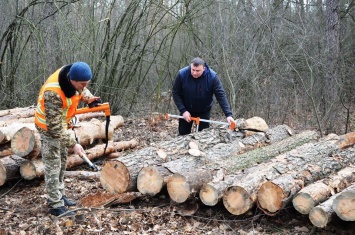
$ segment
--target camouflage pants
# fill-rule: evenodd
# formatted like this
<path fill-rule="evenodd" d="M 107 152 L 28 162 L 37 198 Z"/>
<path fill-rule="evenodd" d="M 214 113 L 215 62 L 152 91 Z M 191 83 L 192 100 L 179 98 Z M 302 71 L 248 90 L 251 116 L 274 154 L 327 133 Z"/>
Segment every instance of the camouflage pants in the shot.
<path fill-rule="evenodd" d="M 51 138 L 42 134 L 41 136 L 42 144 L 42 157 L 44 164 L 45 187 L 48 195 L 48 204 L 54 208 L 64 206 L 64 203 L 61 196 L 65 195 L 64 186 L 64 172 L 66 168 L 67 153 L 67 149 L 60 139 Z"/>

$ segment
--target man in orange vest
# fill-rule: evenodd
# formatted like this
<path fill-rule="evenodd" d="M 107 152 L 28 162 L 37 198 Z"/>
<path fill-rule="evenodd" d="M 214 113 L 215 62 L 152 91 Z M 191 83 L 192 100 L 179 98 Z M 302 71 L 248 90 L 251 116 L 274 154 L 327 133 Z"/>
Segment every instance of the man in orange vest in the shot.
<path fill-rule="evenodd" d="M 68 148 L 72 148 L 75 154 L 81 155 L 85 153 L 83 148 L 80 144 L 76 142 L 75 138 L 69 130 L 69 123 L 74 116 L 79 102 L 90 103 L 99 99 L 99 97 L 93 96 L 87 88 L 86 88 L 92 78 L 92 73 L 89 65 L 84 62 L 75 62 L 75 63 L 64 66 L 52 74 L 47 80 L 40 90 L 35 116 L 35 124 L 41 136 L 42 147 L 41 151 L 44 164 L 45 186 L 48 197 L 49 212 L 53 215 L 58 216 L 67 213 L 64 215 L 74 215 L 74 212 L 68 212 L 67 206 L 74 206 L 75 202 L 70 200 L 66 197 L 64 183 L 64 174 L 68 152 Z"/>

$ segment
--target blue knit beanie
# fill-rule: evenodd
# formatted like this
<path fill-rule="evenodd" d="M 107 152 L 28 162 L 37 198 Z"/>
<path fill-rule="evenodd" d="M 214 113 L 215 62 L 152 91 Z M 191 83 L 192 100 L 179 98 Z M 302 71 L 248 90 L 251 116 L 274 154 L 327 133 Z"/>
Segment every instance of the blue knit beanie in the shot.
<path fill-rule="evenodd" d="M 90 67 L 87 63 L 83 62 L 75 62 L 71 67 L 69 71 L 69 77 L 71 80 L 80 81 L 87 81 L 91 80 L 92 76 L 92 73 Z"/>

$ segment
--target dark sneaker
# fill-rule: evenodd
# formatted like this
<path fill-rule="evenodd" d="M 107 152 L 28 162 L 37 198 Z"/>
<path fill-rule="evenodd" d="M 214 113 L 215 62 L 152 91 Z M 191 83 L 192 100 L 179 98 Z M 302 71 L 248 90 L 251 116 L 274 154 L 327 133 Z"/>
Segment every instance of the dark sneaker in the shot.
<path fill-rule="evenodd" d="M 62 200 L 64 201 L 64 205 L 67 206 L 74 206 L 77 204 L 75 202 L 69 199 L 65 196 L 62 196 Z"/>
<path fill-rule="evenodd" d="M 66 216 L 73 216 L 76 214 L 73 212 L 68 212 L 68 209 L 64 206 L 56 208 L 50 208 L 49 213 L 53 215 L 58 216 L 63 215 L 63 217 Z"/>

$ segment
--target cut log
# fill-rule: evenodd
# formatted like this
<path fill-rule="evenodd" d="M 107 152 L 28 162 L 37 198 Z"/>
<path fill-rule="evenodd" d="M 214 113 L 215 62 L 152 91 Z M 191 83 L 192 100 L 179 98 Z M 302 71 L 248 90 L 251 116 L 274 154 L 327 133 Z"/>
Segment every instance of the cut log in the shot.
<path fill-rule="evenodd" d="M 142 183 L 138 182 L 138 175 L 143 167 L 151 166 L 158 167 L 163 164 L 162 171 L 158 170 L 159 172 L 164 174 L 167 172 L 172 173 L 168 176 L 152 176 L 158 179 L 169 177 L 174 173 L 174 167 L 168 168 L 164 162 L 169 162 L 180 159 L 188 154 L 189 148 L 191 141 L 195 142 L 201 152 L 200 152 L 203 163 L 200 163 L 200 167 L 206 164 L 206 169 L 220 169 L 219 164 L 230 157 L 231 154 L 240 150 L 239 139 L 237 138 L 230 138 L 233 137 L 226 128 L 221 129 L 217 128 L 215 129 L 207 129 L 184 136 L 180 136 L 172 140 L 161 142 L 156 145 L 142 149 L 132 154 L 120 157 L 119 159 L 127 168 L 130 174 L 130 185 L 127 190 L 133 191 L 138 190 L 136 185 L 147 185 L 146 181 Z M 147 189 L 142 189 L 142 193 L 146 193 L 149 195 L 154 195 L 158 192 L 155 190 L 161 188 L 165 185 L 165 180 L 160 180 L 155 183 L 156 188 L 150 191 Z M 152 169 L 151 174 L 157 173 L 158 172 Z M 156 185 L 161 183 L 162 181 L 164 185 Z M 184 173 L 177 172 L 184 176 Z M 142 177 L 143 180 L 146 177 Z"/>
<path fill-rule="evenodd" d="M 333 218 L 335 215 L 334 211 L 332 207 L 332 203 L 336 195 L 333 195 L 327 200 L 319 205 L 312 208 L 309 214 L 309 218 L 312 224 L 317 227 L 322 228 L 326 227 L 329 222 L 333 220 Z"/>
<path fill-rule="evenodd" d="M 290 174 L 285 174 L 280 177 L 271 181 L 263 183 L 258 191 L 258 207 L 266 214 L 272 216 L 281 210 L 286 205 L 291 201 L 293 196 L 303 187 L 303 180 L 295 180 Z"/>
<path fill-rule="evenodd" d="M 128 168 L 121 162 L 113 159 L 107 162 L 106 162 L 101 171 L 100 178 L 100 180 L 102 187 L 112 194 L 125 193 L 123 192 L 129 191 L 128 190 L 130 186 L 130 176 Z"/>
<path fill-rule="evenodd" d="M 355 185 L 351 185 L 353 186 L 349 186 L 346 190 L 344 190 L 337 195 L 334 199 L 332 205 L 333 210 L 334 210 L 338 217 L 345 221 L 355 221 Z"/>
<path fill-rule="evenodd" d="M 33 117 L 27 117 L 27 118 L 11 119 L 4 121 L 0 121 L 0 125 L 1 127 L 5 127 L 13 124 L 26 123 L 34 123 L 35 118 Z"/>
<path fill-rule="evenodd" d="M 236 127 L 239 129 L 241 129 L 246 130 L 244 129 L 250 130 L 254 130 L 264 132 L 269 129 L 269 128 L 264 119 L 254 116 L 256 117 L 254 117 L 247 119 L 236 119 Z"/>
<path fill-rule="evenodd" d="M 64 173 L 65 177 L 75 177 L 79 179 L 88 180 L 97 180 L 97 182 L 100 178 L 100 172 L 82 171 L 65 171 Z"/>
<path fill-rule="evenodd" d="M 117 142 L 112 142 L 110 141 L 107 146 L 106 153 L 107 154 L 108 154 L 126 149 L 128 149 L 136 147 L 138 143 L 135 139 L 131 139 L 133 140 Z M 100 144 L 86 150 L 86 153 L 89 160 L 93 160 L 104 156 L 105 144 Z M 84 160 L 80 157 L 77 155 L 73 154 L 68 156 L 67 163 L 67 168 L 69 169 L 75 166 L 76 166 L 80 165 L 84 163 Z"/>
<path fill-rule="evenodd" d="M 235 186 L 244 188 L 244 183 L 237 179 L 241 179 L 242 176 L 237 176 L 237 172 L 245 168 L 251 167 L 251 165 L 256 164 L 260 161 L 265 161 L 307 142 L 315 140 L 318 136 L 316 132 L 310 131 L 306 131 L 279 141 L 277 145 L 272 145 L 252 150 L 246 153 L 234 156 L 232 160 L 227 159 L 223 162 L 229 162 L 230 166 L 224 163 L 222 167 L 230 172 L 234 172 L 229 176 L 236 180 L 234 181 L 235 182 L 230 181 L 226 182 L 222 181 L 213 183 L 211 182 L 203 186 L 200 195 L 201 201 L 211 206 L 216 204 L 222 197 L 227 188 L 233 186 L 230 184 L 235 183 Z M 231 192 L 228 192 L 224 197 L 225 207 L 233 214 L 241 214 L 250 209 L 254 206 L 256 197 L 253 197 L 252 201 L 249 205 L 249 207 L 243 206 L 244 203 L 240 204 L 235 202 L 233 198 L 240 197 L 233 194 L 243 192 L 248 193 L 240 198 L 248 198 L 257 192 L 253 192 L 258 185 L 265 181 L 265 176 L 260 171 L 267 172 L 267 176 L 271 174 L 273 168 L 258 167 L 255 171 L 251 170 L 248 172 L 251 172 L 249 178 L 246 172 L 243 175 L 245 186 L 249 188 L 248 190 L 230 188 Z M 259 172 L 261 177 L 254 177 L 255 172 Z M 281 139 L 282 134 L 274 135 L 275 136 L 279 136 L 278 139 Z M 255 181 L 260 178 L 261 182 Z M 273 133 L 278 133 L 275 129 Z M 204 198 L 201 198 L 201 194 Z M 269 169 L 269 171 L 265 170 Z"/>
<path fill-rule="evenodd" d="M 96 140 L 102 139 L 106 139 L 105 126 L 100 120 L 96 119 L 91 119 L 90 122 L 81 122 L 79 123 L 79 127 L 74 129 L 77 137 L 81 145 L 86 146 L 91 144 Z M 109 140 L 112 140 L 114 130 L 111 126 L 108 130 L 108 136 Z"/>
<path fill-rule="evenodd" d="M 0 186 L 1 186 L 6 182 L 12 180 L 21 178 L 20 171 L 20 167 L 26 160 L 20 157 L 15 155 L 11 155 L 0 159 Z"/>
<path fill-rule="evenodd" d="M 355 182 L 355 167 L 347 167 L 334 174 L 333 174 L 326 178 L 318 181 L 307 186 L 299 191 L 293 199 L 292 202 L 295 209 L 302 214 L 309 214 L 309 213 L 313 207 L 326 200 L 330 197 L 330 195 L 340 191 L 347 187 L 352 183 Z"/>
<path fill-rule="evenodd" d="M 241 178 L 242 174 L 237 174 L 236 172 L 236 175 L 228 175 L 221 179 L 212 180 L 212 181 L 205 184 L 201 187 L 199 194 L 199 196 L 203 204 L 210 206 L 215 206 L 220 200 L 223 196 L 225 190 L 229 187 L 235 182 Z"/>
<path fill-rule="evenodd" d="M 205 168 L 203 163 L 200 159 L 188 156 L 166 163 L 162 165 L 174 173 L 168 178 L 167 186 L 167 190 L 170 197 L 174 202 L 178 203 L 182 203 L 194 197 L 200 190 L 203 185 L 208 182 L 212 181 L 214 173 L 212 169 Z"/>
<path fill-rule="evenodd" d="M 197 193 L 198 193 L 203 185 L 204 184 L 212 180 L 212 171 L 205 169 L 195 169 L 197 170 L 190 169 L 194 172 L 187 172 L 183 175 L 176 173 L 171 176 L 168 181 L 167 186 L 168 193 L 170 197 L 173 201 L 178 203 L 182 203 L 191 198 Z"/>
<path fill-rule="evenodd" d="M 29 124 L 21 124 L 26 127 L 20 129 L 15 133 L 11 142 L 11 146 L 12 150 L 16 155 L 30 159 L 37 158 L 40 154 L 40 148 L 41 144 L 39 140 L 40 136 L 38 132 L 33 123 Z M 93 119 L 89 122 L 80 122 L 79 125 L 80 127 L 75 128 L 75 133 L 78 138 L 80 144 L 84 146 L 88 146 L 94 142 L 94 140 L 106 139 L 105 128 L 105 122 L 102 122 L 97 119 Z M 112 116 L 112 124 L 111 122 L 108 135 L 110 140 L 112 139 L 113 135 L 114 128 L 117 128 L 117 126 L 123 125 L 123 118 L 120 116 Z M 71 133 L 74 135 L 74 132 Z"/>
<path fill-rule="evenodd" d="M 306 143 L 317 140 L 319 136 L 316 131 L 305 131 L 295 135 L 272 143 L 278 143 L 277 145 L 273 144 L 261 148 L 257 148 L 243 154 L 235 155 L 224 162 L 223 167 L 230 172 L 235 172 L 235 171 L 250 167 L 255 164 L 268 160 L 281 154 L 291 150 Z"/>
<path fill-rule="evenodd" d="M 349 147 L 354 146 L 355 142 L 355 132 L 351 132 L 349 133 L 348 133 L 344 135 L 340 136 L 340 138 L 336 144 L 337 144 L 340 149 L 344 149 Z"/>
<path fill-rule="evenodd" d="M 309 218 L 312 224 L 317 227 L 322 228 L 326 227 L 329 222 L 333 220 L 333 217 L 337 215 L 336 214 L 333 208 L 334 199 L 338 197 L 341 193 L 348 191 L 355 190 L 355 184 L 353 183 L 352 185 L 345 189 L 343 191 L 333 195 L 330 198 L 319 205 L 314 207 L 310 212 L 309 214 Z M 347 212 L 351 207 L 353 211 L 351 212 L 354 216 L 354 206 L 353 208 L 354 203 L 352 202 L 353 203 L 348 203 L 346 204 L 347 208 L 345 207 Z"/>
<path fill-rule="evenodd" d="M 7 116 L 13 116 L 18 115 L 18 117 L 29 117 L 34 115 L 35 107 L 36 106 L 30 106 L 28 107 L 19 107 L 11 109 L 3 110 L 0 111 L 0 117 L 3 118 Z"/>
<path fill-rule="evenodd" d="M 274 215 L 287 205 L 289 201 L 299 190 L 303 185 L 307 185 L 315 181 L 326 177 L 350 164 L 355 164 L 355 148 L 350 148 L 341 151 L 337 142 L 336 145 L 334 140 L 330 140 L 323 143 L 319 146 L 313 145 L 312 148 L 313 155 L 293 156 L 288 161 L 292 161 L 292 163 L 287 164 L 280 168 L 287 172 L 287 174 L 281 175 L 273 180 L 266 182 L 261 185 L 257 195 L 258 207 L 268 215 Z"/>
<path fill-rule="evenodd" d="M 4 144 L 5 143 L 10 142 L 16 132 L 23 127 L 28 127 L 29 125 L 24 124 L 20 123 L 16 123 L 8 126 L 2 127 L 0 127 L 0 144 Z"/>
<path fill-rule="evenodd" d="M 321 182 L 315 182 L 300 190 L 293 199 L 292 202 L 295 209 L 302 214 L 309 214 L 313 207 L 324 201 L 330 197 L 331 193 L 331 189 L 324 182 L 320 181 Z"/>
<path fill-rule="evenodd" d="M 74 115 L 79 119 L 80 122 L 84 121 L 88 121 L 94 118 L 99 119 L 104 118 L 105 116 L 104 112 L 91 112 L 93 113 L 88 113 L 78 114 Z"/>
<path fill-rule="evenodd" d="M 14 153 L 15 154 L 21 157 L 27 158 L 28 159 L 32 159 L 37 158 L 40 154 L 41 143 L 40 140 L 40 136 L 34 125 L 29 124 L 25 127 L 23 127 L 18 130 L 13 136 L 11 142 L 11 148 Z"/>
<path fill-rule="evenodd" d="M 38 159 L 33 159 L 29 161 L 27 161 L 20 166 L 20 173 L 22 177 L 26 180 L 31 180 L 35 178 L 40 178 L 44 176 L 44 164 L 41 158 Z"/>
<path fill-rule="evenodd" d="M 246 199 L 245 202 L 235 203 L 229 203 L 225 205 L 228 211 L 234 214 L 238 215 L 242 214 L 251 209 L 255 206 L 258 198 L 257 194 L 260 187 L 263 183 L 276 179 L 286 172 L 299 170 L 298 174 L 293 171 L 292 175 L 300 175 L 304 178 L 308 176 L 310 182 L 323 178 L 327 175 L 342 168 L 342 165 L 350 162 L 349 155 L 344 157 L 344 162 L 338 161 L 336 156 L 332 157 L 327 156 L 339 147 L 334 143 L 340 138 L 337 136 L 331 135 L 326 139 L 322 139 L 315 143 L 306 143 L 291 150 L 275 157 L 271 161 L 262 163 L 253 167 L 246 169 L 242 179 L 238 182 L 236 182 L 226 190 L 232 193 L 226 193 L 223 197 L 223 202 L 230 202 L 234 200 L 227 197 Z M 327 170 L 323 172 L 317 164 L 322 163 L 326 164 L 326 160 L 335 165 L 328 170 L 328 167 L 324 166 Z M 272 200 L 266 193 L 265 195 L 266 204 Z M 296 186 L 298 181 L 289 184 Z M 277 204 L 284 199 L 278 199 Z M 315 166 L 311 168 L 310 164 L 314 164 Z M 285 200 L 285 204 L 288 197 L 286 195 Z M 233 195 L 239 193 L 242 195 Z M 230 205 L 236 205 L 235 208 Z M 273 214 L 271 211 L 269 214 Z M 283 141 L 278 142 L 282 143 Z"/>
<path fill-rule="evenodd" d="M 41 159 L 34 159 L 30 161 L 25 162 L 20 168 L 21 175 L 24 179 L 29 180 L 42 177 L 44 174 L 44 165 Z M 136 140 L 133 139 L 129 141 L 115 142 L 109 142 L 106 151 L 107 154 L 118 151 L 123 148 L 125 149 L 129 149 L 129 147 L 134 147 L 138 144 Z M 105 144 L 101 144 L 86 150 L 87 156 L 89 160 L 93 160 L 102 157 L 104 153 Z M 84 160 L 76 154 L 69 154 L 67 160 L 67 169 L 69 169 L 84 163 Z"/>
<path fill-rule="evenodd" d="M 161 191 L 163 187 L 165 187 L 169 179 L 169 178 L 173 173 L 166 168 L 162 166 L 149 166 L 141 168 L 141 169 L 138 174 L 137 179 L 137 187 L 138 191 L 145 195 L 151 196 L 155 196 L 157 194 Z"/>
<path fill-rule="evenodd" d="M 0 158 L 2 158 L 7 156 L 12 155 L 14 154 L 11 148 L 11 144 L 9 143 L 5 143 L 7 144 L 0 145 Z"/>
<path fill-rule="evenodd" d="M 164 184 L 164 180 L 161 174 L 157 168 L 153 166 L 146 166 L 148 167 L 143 167 L 139 172 L 137 178 L 137 187 L 138 191 L 145 195 L 153 196 L 160 192 Z"/>

